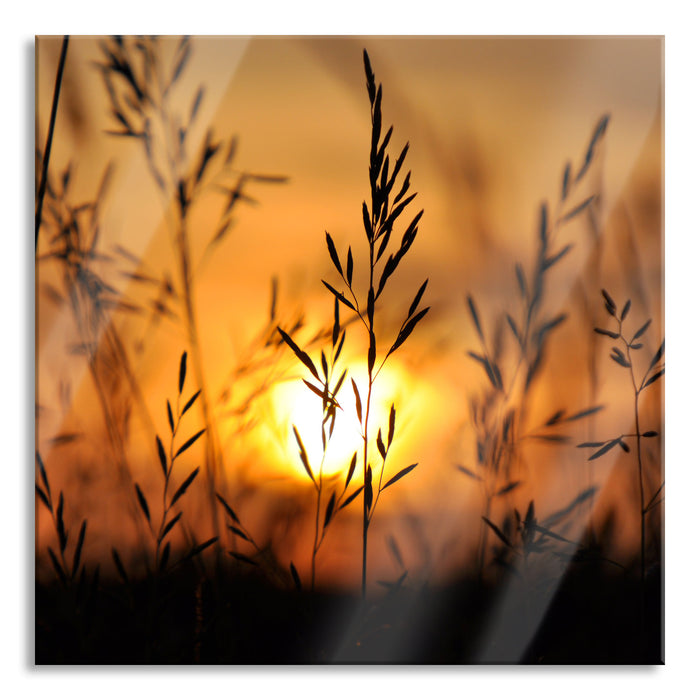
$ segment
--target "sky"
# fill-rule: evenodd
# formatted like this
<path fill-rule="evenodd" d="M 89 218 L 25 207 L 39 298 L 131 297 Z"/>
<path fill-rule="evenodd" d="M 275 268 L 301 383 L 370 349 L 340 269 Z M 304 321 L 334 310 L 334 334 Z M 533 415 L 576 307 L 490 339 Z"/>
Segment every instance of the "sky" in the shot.
<path fill-rule="evenodd" d="M 611 121 L 588 178 L 572 193 L 569 209 L 594 193 L 599 242 L 587 222 L 575 221 L 557 236 L 573 249 L 551 281 L 545 311 L 553 317 L 600 283 L 634 300 L 632 322 L 656 318 L 645 353 L 651 357 L 663 334 L 661 273 L 662 45 L 661 38 L 368 38 L 194 38 L 191 59 L 169 100 L 172 112 L 187 116 L 200 84 L 205 92 L 187 142 L 197 145 L 208 129 L 221 138 L 238 137 L 234 166 L 251 173 L 288 176 L 286 184 L 251 183 L 247 191 L 258 203 L 239 209 L 231 233 L 210 252 L 222 202 L 211 194 L 190 216 L 190 238 L 205 380 L 213 396 L 224 390 L 241 397 L 260 382 L 260 373 L 239 377 L 231 389 L 230 376 L 266 318 L 272 278 L 277 279 L 281 325 L 303 313 L 306 325 L 296 339 L 307 343 L 332 309 L 321 279 L 336 280 L 323 240 L 329 230 L 341 252 L 350 244 L 361 262 L 361 201 L 368 196 L 366 179 L 369 113 L 361 56 L 366 47 L 378 81 L 384 84 L 384 125 L 394 124 L 393 157 L 407 140 L 411 143 L 406 162 L 417 197 L 404 225 L 422 208 L 421 233 L 382 303 L 379 343 L 386 350 L 411 298 L 426 277 L 430 280 L 425 298 L 432 311 L 385 370 L 384 414 L 395 401 L 404 438 L 395 449 L 393 469 L 418 461 L 412 483 L 386 503 L 384 514 L 407 513 L 428 526 L 447 550 L 471 546 L 460 533 L 465 511 L 478 516 L 479 490 L 461 482 L 453 466 L 474 462 L 474 434 L 469 422 L 469 398 L 484 391 L 482 370 L 464 354 L 479 342 L 466 310 L 465 296 L 474 295 L 486 320 L 504 308 L 518 309 L 514 263 L 532 266 L 539 207 L 546 200 L 555 213 L 565 163 L 581 164 L 596 124 L 606 114 Z M 99 265 L 110 285 L 135 301 L 143 288 L 123 273 L 129 270 L 158 278 L 177 269 L 166 215 L 137 143 L 109 136 L 109 104 L 94 62 L 101 59 L 96 39 L 76 36 L 70 46 L 52 159 L 59 171 L 72 162 L 71 195 L 76 202 L 90 200 L 107 162 L 116 164 L 102 211 L 99 243 L 110 253 L 119 245 L 142 262 L 135 268 L 122 256 L 116 271 Z M 57 350 L 75 341 L 70 305 L 56 306 L 40 295 L 38 325 L 39 448 L 58 463 L 67 488 L 107 520 L 106 538 L 120 516 L 81 491 L 94 477 L 103 448 L 99 405 L 83 358 Z M 297 463 L 292 433 L 305 389 L 288 361 L 285 380 L 255 402 L 249 414 L 256 424 L 242 432 L 240 420 L 226 418 L 236 401 L 218 406 L 229 485 L 251 495 L 250 516 L 261 529 L 292 493 L 299 502 L 304 473 Z M 129 453 L 143 484 L 156 488 L 149 458 L 154 428 L 163 431 L 162 403 L 187 340 L 177 323 L 124 322 L 114 317 L 133 361 L 151 419 L 133 426 Z M 530 432 L 565 403 L 571 413 L 602 402 L 608 408 L 605 429 L 630 428 L 623 376 L 606 371 L 592 396 L 581 373 L 569 369 L 584 360 L 592 319 L 577 309 L 563 332 L 559 352 L 567 355 L 537 394 L 529 418 Z M 594 475 L 581 476 L 581 453 L 573 450 L 553 458 L 537 448 L 528 456 L 527 478 L 542 508 L 553 510 L 574 498 Z M 37 63 L 37 130 L 45 132 L 60 39 L 40 39 Z M 409 521 L 395 526 L 386 521 L 409 539 L 413 560 L 424 568 L 435 563 Z M 594 478 L 612 494 L 625 487 L 612 459 Z M 329 548 L 327 573 L 347 578 L 332 556 L 353 560 L 341 542 Z M 50 260 L 38 269 L 39 289 L 61 287 Z M 362 355 L 362 338 L 350 328 L 346 359 L 356 367 Z M 56 435 L 81 435 L 76 444 L 53 446 Z M 164 57 L 175 51 L 178 41 L 164 41 Z M 459 563 L 446 554 L 443 575 Z M 646 410 L 658 417 L 658 393 Z M 602 245 L 594 280 L 590 266 Z M 340 423 L 349 442 L 354 428 Z M 77 455 L 84 466 L 71 473 Z M 623 537 L 631 545 L 634 527 Z M 578 443 L 591 434 L 576 432 Z"/>

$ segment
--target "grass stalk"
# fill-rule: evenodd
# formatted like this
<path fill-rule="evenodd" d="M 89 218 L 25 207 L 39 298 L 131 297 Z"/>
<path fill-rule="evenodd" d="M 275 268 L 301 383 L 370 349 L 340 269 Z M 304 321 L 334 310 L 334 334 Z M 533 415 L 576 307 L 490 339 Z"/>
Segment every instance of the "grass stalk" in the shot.
<path fill-rule="evenodd" d="M 642 432 L 640 425 L 639 399 L 642 392 L 665 374 L 665 367 L 663 359 L 665 351 L 665 341 L 663 341 L 648 366 L 641 379 L 637 380 L 634 369 L 635 363 L 632 353 L 643 348 L 642 339 L 652 321 L 648 319 L 629 339 L 624 333 L 623 324 L 629 313 L 632 301 L 628 299 L 620 313 L 614 300 L 604 288 L 602 292 L 605 308 L 616 324 L 615 330 L 595 327 L 595 333 L 623 343 L 624 351 L 614 344 L 609 358 L 628 371 L 634 395 L 634 414 L 635 432 L 630 435 L 622 435 L 600 442 L 584 443 L 578 447 L 593 447 L 598 449 L 588 458 L 592 461 L 601 457 L 617 446 L 625 452 L 630 452 L 630 448 L 625 441 L 624 437 L 633 437 L 636 444 L 636 468 L 638 481 L 639 497 L 640 609 L 640 644 L 645 645 L 646 571 L 646 516 L 652 508 L 660 503 L 659 498 L 664 485 L 662 484 L 648 503 L 645 498 L 644 469 L 642 458 L 642 438 L 656 438 L 659 432 L 653 430 Z"/>
<path fill-rule="evenodd" d="M 323 484 L 323 469 L 325 458 L 325 451 L 320 464 L 318 480 L 315 519 L 314 542 L 311 561 L 311 591 L 314 592 L 315 586 L 316 556 L 320 548 L 319 535 L 319 525 Z"/>
<path fill-rule="evenodd" d="M 487 342 L 486 330 L 476 303 L 470 294 L 465 300 L 480 346 L 480 352 L 471 351 L 467 353 L 484 371 L 488 384 L 482 395 L 472 400 L 472 419 L 477 432 L 476 469 L 457 464 L 459 470 L 471 479 L 481 482 L 484 489 L 484 512 L 481 523 L 490 521 L 493 500 L 506 495 L 509 500 L 514 490 L 522 485 L 522 479 L 513 477 L 512 468 L 520 458 L 518 447 L 524 439 L 534 438 L 554 444 L 565 441 L 566 437 L 549 431 L 563 422 L 577 420 L 597 411 L 601 407 L 592 407 L 568 416 L 564 410 L 557 411 L 542 427 L 542 432 L 532 433 L 525 428 L 534 384 L 542 372 L 552 332 L 567 320 L 567 312 L 551 316 L 543 310 L 548 281 L 552 270 L 572 251 L 573 243 L 555 245 L 561 230 L 571 221 L 591 208 L 598 198 L 597 194 L 587 196 L 573 205 L 571 201 L 589 170 L 598 146 L 606 131 L 610 116 L 604 115 L 596 124 L 582 164 L 574 176 L 571 163 L 565 165 L 560 196 L 552 209 L 545 201 L 539 208 L 537 249 L 532 274 L 528 276 L 520 263 L 515 264 L 515 275 L 522 312 L 520 317 L 506 313 L 496 321 L 493 343 Z M 481 581 L 484 572 L 485 554 L 489 533 L 482 525 L 477 564 Z M 515 355 L 509 369 L 506 363 L 509 357 L 502 339 L 502 332 L 509 332 Z"/>
<path fill-rule="evenodd" d="M 639 419 L 639 398 L 640 390 L 635 379 L 630 347 L 631 343 L 625 338 L 622 332 L 622 322 L 620 319 L 619 324 L 619 330 L 620 338 L 625 344 L 625 351 L 629 367 L 630 378 L 634 394 L 634 408 L 636 449 L 640 503 L 640 548 L 642 588 L 642 612 L 644 609 L 644 581 L 646 577 L 646 550 L 645 527 L 645 509 L 646 505 L 644 487 L 644 479 L 641 450 L 641 435 Z"/>
<path fill-rule="evenodd" d="M 156 444 L 160 469 L 163 476 L 162 513 L 159 525 L 155 528 L 147 498 L 137 482 L 135 488 L 138 502 L 155 543 L 154 552 L 154 581 L 156 585 L 153 591 L 157 593 L 157 581 L 160 575 L 169 570 L 170 545 L 166 538 L 183 515 L 182 510 L 174 516 L 169 517 L 175 505 L 186 492 L 199 474 L 199 467 L 193 470 L 183 481 L 168 500 L 168 492 L 176 459 L 193 445 L 206 432 L 206 428 L 200 430 L 188 439 L 175 451 L 175 442 L 183 417 L 194 404 L 201 395 L 201 390 L 196 391 L 185 404 L 181 406 L 182 394 L 187 373 L 187 352 L 181 355 L 178 379 L 178 392 L 174 413 L 169 400 L 166 401 L 167 417 L 170 430 L 169 450 L 167 454 L 159 435 L 156 435 Z M 200 553 L 205 548 L 216 542 L 218 538 L 214 537 L 202 545 L 193 544 L 191 550 L 179 563 Z"/>
<path fill-rule="evenodd" d="M 346 493 L 355 469 L 357 454 L 351 460 L 344 486 L 338 495 L 335 488 L 328 500 L 322 526 L 321 518 L 324 484 L 323 472 L 329 444 L 333 437 L 336 419 L 336 411 L 340 406 L 336 398 L 347 376 L 347 370 L 343 371 L 337 381 L 333 377 L 345 343 L 346 332 L 341 330 L 339 311 L 339 302 L 337 297 L 334 301 L 334 319 L 331 335 L 330 362 L 326 355 L 325 349 L 321 349 L 321 372 L 308 354 L 300 348 L 288 334 L 279 327 L 276 328 L 282 339 L 294 353 L 299 361 L 311 372 L 312 381 L 304 380 L 305 387 L 322 402 L 321 426 L 322 453 L 319 465 L 317 479 L 314 475 L 302 437 L 294 425 L 293 430 L 299 450 L 299 457 L 316 493 L 315 503 L 314 532 L 311 559 L 311 591 L 314 592 L 316 580 L 316 558 L 333 518 L 358 495 L 359 490 L 341 502 Z M 293 574 L 296 584 L 299 575 Z"/>
<path fill-rule="evenodd" d="M 427 285 L 427 279 L 418 291 L 391 347 L 377 368 L 377 335 L 375 329 L 375 307 L 389 279 L 415 240 L 422 211 L 411 222 L 403 235 L 400 247 L 389 256 L 377 282 L 377 267 L 389 243 L 394 224 L 407 205 L 415 198 L 416 194 L 405 196 L 410 186 L 410 171 L 406 176 L 398 194 L 391 200 L 391 194 L 409 148 L 407 143 L 396 160 L 390 177 L 389 156 L 386 152 L 393 130 L 390 126 L 382 138 L 382 84 L 377 85 L 368 54 L 364 50 L 363 57 L 371 115 L 370 182 L 371 194 L 370 207 L 363 202 L 363 222 L 368 244 L 368 260 L 369 274 L 366 309 L 363 314 L 352 285 L 352 250 L 348 249 L 348 263 L 344 272 L 331 237 L 327 233 L 327 242 L 332 261 L 340 274 L 354 301 L 354 305 L 342 297 L 343 302 L 355 312 L 366 328 L 368 337 L 367 366 L 368 385 L 364 405 L 364 417 L 357 387 L 353 381 L 363 441 L 363 470 L 364 500 L 362 534 L 362 573 L 361 586 L 362 598 L 366 600 L 367 582 L 367 552 L 370 523 L 383 489 L 413 469 L 416 465 L 406 468 L 386 484 L 382 485 L 384 467 L 394 431 L 395 411 L 393 405 L 391 409 L 389 443 L 384 447 L 380 429 L 377 439 L 377 445 L 382 461 L 382 468 L 375 498 L 369 451 L 370 439 L 369 426 L 372 409 L 372 394 L 374 385 L 389 356 L 403 344 L 430 308 L 416 311 Z M 330 291 L 338 297 L 338 292 L 326 284 Z"/>
<path fill-rule="evenodd" d="M 372 385 L 372 377 L 370 371 L 368 390 L 366 400 L 366 408 L 364 428 L 362 435 L 364 444 L 363 447 L 363 469 L 365 488 L 366 493 L 368 481 L 371 482 L 371 468 L 368 462 L 368 424 L 371 407 Z M 369 508 L 365 507 L 363 510 L 363 529 L 362 552 L 362 577 L 361 584 L 362 598 L 366 599 L 367 556 L 367 552 L 368 534 L 370 522 L 370 515 Z"/>
<path fill-rule="evenodd" d="M 171 58 L 171 65 L 166 65 L 165 54 L 158 37 L 141 37 L 130 40 L 117 37 L 99 44 L 105 59 L 98 65 L 111 103 L 113 115 L 119 127 L 109 134 L 139 142 L 143 148 L 147 167 L 171 220 L 181 300 L 194 373 L 201 390 L 201 410 L 206 432 L 206 453 L 205 470 L 214 529 L 218 537 L 219 527 L 216 505 L 217 484 L 225 475 L 217 425 L 213 415 L 211 396 L 204 370 L 205 362 L 198 328 L 193 274 L 197 268 L 192 256 L 188 228 L 191 208 L 209 191 L 222 192 L 229 201 L 222 211 L 218 230 L 209 243 L 204 256 L 227 235 L 233 224 L 233 207 L 241 201 L 253 201 L 243 190 L 248 181 L 282 183 L 286 178 L 237 172 L 231 167 L 237 144 L 234 136 L 227 143 L 214 140 L 211 130 L 207 133 L 197 154 L 192 153 L 191 127 L 195 122 L 205 93 L 204 86 L 199 86 L 187 115 L 175 113 L 170 99 L 192 54 L 190 38 L 186 37 L 179 41 Z M 218 162 L 218 171 L 214 173 L 213 162 Z"/>
<path fill-rule="evenodd" d="M 216 494 L 218 486 L 220 471 L 218 448 L 218 433 L 217 424 L 212 418 L 208 393 L 204 373 L 202 355 L 197 324 L 193 287 L 191 283 L 190 256 L 190 249 L 186 224 L 187 208 L 183 205 L 180 210 L 180 217 L 177 240 L 177 248 L 179 256 L 179 266 L 181 286 L 183 293 L 183 304 L 185 309 L 187 330 L 192 357 L 195 377 L 197 383 L 201 388 L 201 407 L 204 424 L 207 434 L 205 445 L 205 469 L 208 495 L 213 521 L 214 531 L 218 536 L 219 532 L 216 504 Z"/>
<path fill-rule="evenodd" d="M 46 143 L 44 151 L 42 164 L 41 177 L 37 194 L 37 205 L 35 215 L 35 251 L 38 246 L 39 229 L 41 225 L 43 204 L 47 186 L 49 165 L 54 131 L 57 115 L 60 92 L 69 42 L 69 36 L 65 35 L 62 42 L 61 51 L 58 64 L 54 90 L 52 106 Z"/>
<path fill-rule="evenodd" d="M 392 198 L 394 187 L 408 151 L 407 143 L 395 162 L 390 176 L 390 160 L 387 149 L 394 127 L 388 129 L 382 139 L 382 85 L 377 87 L 367 51 L 363 55 L 372 124 L 369 172 L 370 176 L 371 198 L 369 207 L 366 201 L 362 203 L 363 225 L 368 245 L 368 285 L 365 308 L 361 306 L 353 283 L 354 267 L 352 248 L 348 248 L 346 265 L 342 264 L 331 234 L 326 231 L 326 243 L 331 261 L 349 292 L 350 299 L 323 279 L 323 283 L 335 300 L 335 328 L 339 330 L 339 305 L 349 308 L 366 329 L 368 338 L 367 361 L 368 388 L 363 403 L 356 381 L 352 380 L 356 403 L 356 413 L 362 437 L 363 485 L 352 494 L 339 507 L 337 501 L 327 510 L 327 518 L 350 503 L 360 492 L 364 491 L 362 531 L 362 571 L 361 586 L 362 598 L 366 600 L 367 580 L 367 541 L 371 519 L 382 491 L 414 469 L 418 464 L 410 465 L 399 472 L 386 483 L 382 484 L 384 466 L 394 433 L 396 411 L 392 404 L 389 420 L 388 444 L 384 444 L 380 428 L 376 442 L 382 461 L 382 471 L 375 496 L 369 450 L 370 446 L 369 425 L 372 408 L 372 390 L 382 369 L 390 356 L 404 343 L 427 313 L 430 307 L 417 311 L 428 281 L 423 283 L 416 294 L 391 346 L 377 367 L 377 335 L 375 331 L 375 307 L 388 281 L 414 242 L 423 211 L 419 212 L 405 230 L 399 248 L 388 255 L 380 276 L 377 269 L 380 260 L 388 247 L 396 220 L 417 194 L 407 195 L 410 185 L 410 172 L 406 175 L 398 193 Z M 283 338 L 319 382 L 319 374 L 309 356 L 298 347 L 291 338 L 278 327 Z M 295 429 L 300 455 L 308 474 L 313 479 L 304 447 Z M 313 390 L 324 398 L 324 409 L 328 401 L 328 376 L 323 394 L 317 389 Z M 352 460 L 345 486 L 347 490 L 355 463 L 356 454 Z M 334 330 L 334 346 L 339 333 Z M 334 414 L 335 405 L 330 402 Z M 335 397 L 336 389 L 330 395 Z"/>

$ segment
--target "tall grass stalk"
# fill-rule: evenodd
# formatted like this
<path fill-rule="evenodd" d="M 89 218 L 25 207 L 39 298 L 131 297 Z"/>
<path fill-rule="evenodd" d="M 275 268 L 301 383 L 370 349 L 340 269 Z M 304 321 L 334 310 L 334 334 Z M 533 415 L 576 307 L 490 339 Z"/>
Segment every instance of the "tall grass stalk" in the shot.
<path fill-rule="evenodd" d="M 551 214 L 547 202 L 542 203 L 539 214 L 537 251 L 532 272 L 529 276 L 520 262 L 515 264 L 515 278 L 522 311 L 519 316 L 506 313 L 494 323 L 494 340 L 490 344 L 477 304 L 471 295 L 467 295 L 467 306 L 481 349 L 467 353 L 483 370 L 488 383 L 483 395 L 472 400 L 472 419 L 477 432 L 476 467 L 457 465 L 461 472 L 482 485 L 484 503 L 478 551 L 479 578 L 483 577 L 489 530 L 483 525 L 490 522 L 494 500 L 511 495 L 524 481 L 513 477 L 512 469 L 520 459 L 519 447 L 528 439 L 555 445 L 568 441 L 568 437 L 555 431 L 564 423 L 579 420 L 600 410 L 602 406 L 594 406 L 571 414 L 559 409 L 535 431 L 526 429 L 532 387 L 544 368 L 547 350 L 552 332 L 566 321 L 568 314 L 564 312 L 550 317 L 543 309 L 550 271 L 573 250 L 573 243 L 558 244 L 557 240 L 563 227 L 591 208 L 599 197 L 596 193 L 570 203 L 584 183 L 610 119 L 606 114 L 596 124 L 581 166 L 575 172 L 570 161 L 564 168 L 560 195 Z M 515 359 L 511 369 L 504 364 L 507 358 L 503 336 L 505 325 L 514 345 Z"/>
<path fill-rule="evenodd" d="M 351 248 L 348 249 L 346 265 L 344 270 L 331 234 L 326 233 L 326 242 L 331 260 L 350 294 L 350 299 L 324 280 L 324 284 L 340 303 L 349 308 L 362 323 L 368 333 L 367 372 L 368 386 L 363 405 L 356 382 L 352 380 L 363 443 L 363 471 L 364 497 L 362 539 L 362 597 L 366 599 L 367 557 L 367 542 L 370 523 L 382 491 L 415 468 L 416 464 L 406 467 L 384 485 L 382 483 L 387 455 L 393 438 L 396 412 L 393 406 L 390 413 L 388 442 L 385 447 L 380 429 L 375 442 L 382 464 L 378 487 L 375 495 L 369 449 L 374 440 L 369 434 L 373 390 L 379 375 L 390 355 L 404 343 L 428 311 L 429 307 L 417 310 L 428 283 L 427 278 L 417 292 L 391 346 L 381 361 L 377 363 L 377 334 L 375 310 L 385 286 L 414 242 L 423 210 L 416 215 L 405 230 L 398 248 L 389 254 L 380 273 L 380 261 L 388 247 L 396 221 L 418 193 L 407 195 L 410 185 L 410 170 L 397 193 L 392 195 L 409 147 L 407 142 L 391 169 L 387 149 L 393 130 L 391 126 L 382 137 L 382 84 L 377 85 L 366 49 L 363 54 L 367 90 L 370 102 L 371 138 L 369 176 L 371 193 L 370 206 L 364 201 L 362 207 L 363 224 L 368 246 L 368 286 L 366 295 L 353 286 L 354 261 Z M 367 299 L 364 310 L 357 295 Z"/>
<path fill-rule="evenodd" d="M 187 224 L 188 211 L 191 201 L 185 194 L 184 172 L 188 165 L 184 149 L 187 124 L 183 127 L 177 125 L 176 118 L 169 109 L 168 97 L 185 67 L 191 52 L 189 41 L 183 40 L 178 46 L 171 69 L 167 72 L 162 63 L 159 46 L 155 39 L 137 41 L 131 49 L 121 37 L 100 45 L 107 61 L 100 65 L 103 79 L 112 103 L 113 113 L 121 129 L 110 133 L 117 136 L 135 138 L 141 141 L 145 152 L 147 165 L 163 199 L 165 210 L 170 211 L 172 199 L 176 202 L 173 227 L 179 282 L 187 335 L 191 350 L 196 380 L 201 389 L 201 408 L 207 433 L 206 444 L 206 470 L 212 514 L 216 513 L 214 498 L 218 466 L 216 441 L 217 433 L 210 411 L 209 399 L 204 374 L 191 277 L 190 248 Z M 212 156 L 207 143 L 199 172 L 199 180 Z M 190 114 L 190 123 L 194 120 L 202 95 L 198 92 L 199 97 Z M 142 53 L 144 70 L 139 71 L 134 53 Z"/>
<path fill-rule="evenodd" d="M 233 136 L 227 142 L 214 140 L 212 132 L 208 131 L 196 155 L 192 154 L 191 131 L 205 94 L 204 86 L 200 86 L 192 99 L 189 111 L 185 117 L 173 110 L 171 96 L 192 54 L 191 42 L 186 36 L 177 45 L 170 65 L 166 66 L 158 39 L 154 37 L 136 39 L 130 43 L 120 36 L 108 42 L 100 42 L 105 59 L 99 66 L 118 126 L 111 134 L 138 141 L 142 145 L 148 169 L 161 195 L 165 210 L 173 217 L 172 230 L 180 292 L 194 373 L 201 390 L 201 408 L 206 431 L 206 473 L 214 528 L 218 532 L 215 502 L 217 483 L 224 473 L 217 423 L 213 415 L 209 388 L 206 380 L 194 288 L 194 266 L 191 247 L 190 230 L 192 208 L 210 191 L 221 193 L 227 198 L 216 232 L 210 241 L 209 248 L 220 244 L 233 227 L 233 209 L 240 201 L 250 201 L 245 189 L 249 182 L 283 183 L 287 178 L 235 171 L 232 167 L 237 141 Z M 213 163 L 218 161 L 218 172 L 214 173 Z"/>
<path fill-rule="evenodd" d="M 51 113 L 49 123 L 41 170 L 41 178 L 39 182 L 37 194 L 37 202 L 35 216 L 35 251 L 38 246 L 39 231 L 42 219 L 42 212 L 47 183 L 51 151 L 52 147 L 54 130 L 57 116 L 59 99 L 67 53 L 69 42 L 69 36 L 65 35 L 63 39 L 58 64 L 53 96 Z"/>
<path fill-rule="evenodd" d="M 627 300 L 620 312 L 610 293 L 603 289 L 604 307 L 617 326 L 612 330 L 598 327 L 594 328 L 595 332 L 622 344 L 622 349 L 617 345 L 613 345 L 610 357 L 613 362 L 627 370 L 634 397 L 633 401 L 635 432 L 602 441 L 581 443 L 580 448 L 597 448 L 588 461 L 596 460 L 618 446 L 625 452 L 630 453 L 630 448 L 624 438 L 634 438 L 636 445 L 636 460 L 639 495 L 639 542 L 641 579 L 640 586 L 640 621 L 643 641 L 645 628 L 646 535 L 646 515 L 663 502 L 662 492 L 664 487 L 663 481 L 648 502 L 645 496 L 644 472 L 641 443 L 642 439 L 656 438 L 659 434 L 656 430 L 640 431 L 639 404 L 640 396 L 644 390 L 657 381 L 665 374 L 664 356 L 665 352 L 665 339 L 660 345 L 640 379 L 635 374 L 635 365 L 633 353 L 638 353 L 644 346 L 642 339 L 653 320 L 649 319 L 628 338 L 622 325 L 631 310 L 631 300 Z"/>

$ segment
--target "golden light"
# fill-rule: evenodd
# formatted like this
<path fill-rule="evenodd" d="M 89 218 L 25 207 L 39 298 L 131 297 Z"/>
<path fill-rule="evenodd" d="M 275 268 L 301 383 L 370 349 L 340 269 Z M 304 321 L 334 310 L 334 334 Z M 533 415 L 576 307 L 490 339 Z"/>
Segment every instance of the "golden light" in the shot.
<path fill-rule="evenodd" d="M 358 465 L 353 476 L 352 482 L 362 483 L 362 442 L 361 429 L 356 410 L 356 402 L 350 379 L 355 379 L 365 409 L 367 389 L 367 371 L 365 362 L 359 361 L 349 365 L 346 379 L 337 396 L 341 409 L 337 411 L 333 434 L 328 443 L 324 460 L 321 432 L 322 412 L 322 400 L 310 391 L 300 378 L 279 384 L 272 392 L 274 430 L 278 461 L 285 472 L 303 480 L 310 480 L 299 457 L 299 450 L 293 431 L 295 426 L 304 444 L 313 474 L 317 478 L 323 461 L 323 478 L 346 474 L 353 454 L 358 451 Z M 378 459 L 374 445 L 380 425 L 385 441 L 388 428 L 388 418 L 392 402 L 396 403 L 397 411 L 400 411 L 399 398 L 402 392 L 402 371 L 396 366 L 386 365 L 373 386 L 369 427 L 370 445 L 374 447 L 369 460 Z"/>

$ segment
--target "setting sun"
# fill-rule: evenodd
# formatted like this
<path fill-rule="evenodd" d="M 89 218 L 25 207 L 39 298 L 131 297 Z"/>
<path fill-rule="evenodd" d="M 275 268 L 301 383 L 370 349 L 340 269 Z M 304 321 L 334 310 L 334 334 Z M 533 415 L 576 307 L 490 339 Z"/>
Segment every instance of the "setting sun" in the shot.
<path fill-rule="evenodd" d="M 293 431 L 295 425 L 306 449 L 313 474 L 317 476 L 323 459 L 323 478 L 346 474 L 353 454 L 357 451 L 361 462 L 362 434 L 356 411 L 355 399 L 350 380 L 354 378 L 362 397 L 367 392 L 367 371 L 365 363 L 358 361 L 348 366 L 348 375 L 337 396 L 339 407 L 332 437 L 328 442 L 324 460 L 321 434 L 322 400 L 310 391 L 300 379 L 293 379 L 277 385 L 271 393 L 274 416 L 274 430 L 280 466 L 287 473 L 292 473 L 299 479 L 308 481 L 308 476 L 299 458 L 299 450 Z M 387 365 L 382 371 L 373 389 L 373 401 L 368 430 L 371 440 L 375 440 L 380 426 L 386 435 L 388 418 L 392 403 L 400 393 L 401 381 L 401 369 Z M 355 470 L 351 482 L 362 484 L 362 468 Z M 395 407 L 400 416 L 400 405 Z"/>

